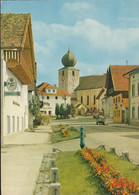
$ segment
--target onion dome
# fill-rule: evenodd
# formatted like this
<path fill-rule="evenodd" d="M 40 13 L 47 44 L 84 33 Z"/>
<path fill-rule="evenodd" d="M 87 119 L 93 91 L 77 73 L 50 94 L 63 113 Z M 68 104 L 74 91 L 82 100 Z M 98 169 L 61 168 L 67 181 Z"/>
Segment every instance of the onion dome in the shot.
<path fill-rule="evenodd" d="M 75 57 L 69 49 L 68 51 L 62 58 L 62 64 L 66 67 L 71 67 L 75 66 L 75 65 L 77 61 Z"/>

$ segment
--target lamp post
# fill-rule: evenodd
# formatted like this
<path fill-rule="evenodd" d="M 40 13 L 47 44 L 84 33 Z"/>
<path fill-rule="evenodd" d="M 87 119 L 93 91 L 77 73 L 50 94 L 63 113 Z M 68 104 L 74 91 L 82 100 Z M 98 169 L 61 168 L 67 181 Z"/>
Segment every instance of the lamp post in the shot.
<path fill-rule="evenodd" d="M 80 127 L 80 147 L 83 148 L 85 147 L 84 138 L 84 127 Z"/>

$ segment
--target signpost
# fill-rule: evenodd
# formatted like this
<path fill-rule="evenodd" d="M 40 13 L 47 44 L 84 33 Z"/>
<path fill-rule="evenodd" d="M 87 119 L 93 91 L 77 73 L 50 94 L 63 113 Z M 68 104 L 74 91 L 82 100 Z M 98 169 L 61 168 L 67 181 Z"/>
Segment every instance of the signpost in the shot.
<path fill-rule="evenodd" d="M 80 147 L 83 148 L 85 147 L 84 138 L 84 127 L 80 127 Z"/>

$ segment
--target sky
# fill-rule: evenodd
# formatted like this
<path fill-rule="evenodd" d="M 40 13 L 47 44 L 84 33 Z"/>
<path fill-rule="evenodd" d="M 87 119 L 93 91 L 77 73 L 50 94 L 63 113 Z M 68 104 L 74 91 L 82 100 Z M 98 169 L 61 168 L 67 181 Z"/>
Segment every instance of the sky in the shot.
<path fill-rule="evenodd" d="M 63 68 L 61 60 L 62 58 L 67 52 L 69 48 L 75 56 L 77 60 L 76 68 L 80 69 L 80 76 L 85 76 L 89 75 L 106 73 L 109 65 L 126 65 L 127 62 L 130 65 L 139 65 L 139 0 L 44 0 L 40 1 L 40 0 L 29 1 L 21 0 L 10 1 L 3 0 L 1 6 L 1 12 L 24 13 L 31 13 L 35 56 L 35 60 L 37 63 L 37 86 L 43 82 L 47 82 L 53 85 L 56 84 L 58 87 L 58 70 Z"/>

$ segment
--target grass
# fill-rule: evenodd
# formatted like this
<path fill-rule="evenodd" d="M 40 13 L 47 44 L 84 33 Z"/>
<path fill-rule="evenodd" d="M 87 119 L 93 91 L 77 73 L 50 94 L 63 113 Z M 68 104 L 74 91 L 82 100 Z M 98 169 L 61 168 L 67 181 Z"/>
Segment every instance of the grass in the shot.
<path fill-rule="evenodd" d="M 65 152 L 61 153 L 58 153 L 57 158 L 57 166 L 59 169 L 59 181 L 61 185 L 61 195 L 109 195 L 109 193 L 99 185 L 99 183 L 98 179 L 92 176 L 91 168 L 89 166 L 86 162 L 81 159 L 80 155 L 75 152 Z"/>
<path fill-rule="evenodd" d="M 58 153 L 57 158 L 57 166 L 59 169 L 59 181 L 61 184 L 61 195 L 107 195 L 109 194 L 105 189 L 100 186 L 99 181 L 93 174 L 89 165 L 89 164 L 84 161 L 77 152 L 61 152 L 63 153 Z M 123 176 L 127 176 L 131 179 L 135 181 L 136 184 L 139 184 L 139 168 L 128 161 L 120 158 L 111 153 L 107 153 L 104 149 L 96 149 L 96 151 L 100 152 L 106 155 L 107 160 L 108 164 L 111 164 L 118 172 L 119 170 L 122 175 Z"/>
<path fill-rule="evenodd" d="M 54 142 L 67 141 L 68 140 L 75 139 L 80 137 L 80 133 L 77 129 L 70 127 L 67 125 L 68 126 L 64 126 L 69 129 L 70 129 L 71 135 L 69 136 L 64 137 L 60 131 L 60 130 L 59 126 L 54 126 L 52 127 L 54 136 Z"/>

